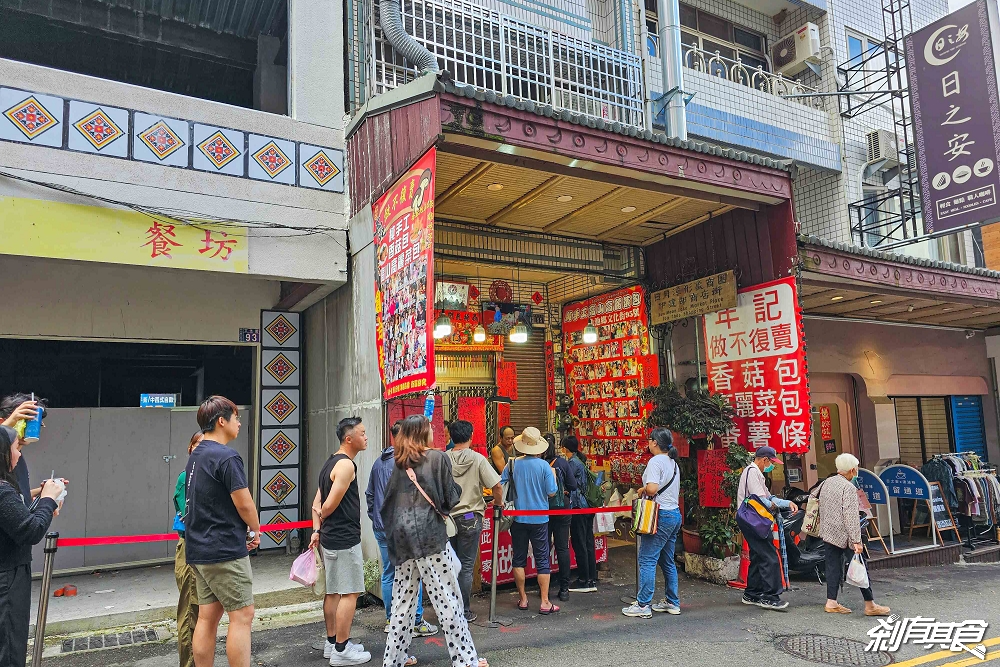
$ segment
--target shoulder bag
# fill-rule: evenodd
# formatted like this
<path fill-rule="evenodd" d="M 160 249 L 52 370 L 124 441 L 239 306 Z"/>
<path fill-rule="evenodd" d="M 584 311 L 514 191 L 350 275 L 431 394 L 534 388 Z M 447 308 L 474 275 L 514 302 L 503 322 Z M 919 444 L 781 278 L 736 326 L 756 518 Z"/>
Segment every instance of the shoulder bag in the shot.
<path fill-rule="evenodd" d="M 515 510 L 516 490 L 514 480 L 514 457 L 509 459 L 507 467 L 508 471 L 508 489 L 505 490 L 505 495 L 503 504 L 501 517 L 498 528 L 498 532 L 510 530 L 515 518 L 507 513 Z"/>
<path fill-rule="evenodd" d="M 747 495 L 737 510 L 736 517 L 738 526 L 744 534 L 750 533 L 760 539 L 768 539 L 772 534 L 772 526 L 774 522 L 774 518 L 760 498 L 755 495 Z M 743 481 L 743 487 L 745 492 L 748 481 L 749 473 L 747 470 L 746 477 Z"/>
<path fill-rule="evenodd" d="M 803 525 L 804 532 L 809 536 L 818 537 L 820 533 L 820 525 L 819 498 L 824 484 L 821 483 L 816 492 L 816 496 L 810 495 L 807 503 Z"/>
<path fill-rule="evenodd" d="M 412 468 L 407 468 L 406 472 L 408 477 L 420 493 L 442 519 L 445 524 L 447 535 L 450 538 L 457 535 L 457 527 L 451 516 L 441 511 L 430 498 L 417 481 L 416 475 Z"/>
<path fill-rule="evenodd" d="M 653 497 L 647 497 L 643 494 L 633 502 L 632 517 L 632 534 L 647 535 L 655 534 L 658 529 L 658 519 L 659 509 L 656 498 L 671 486 L 678 473 L 679 467 L 674 460 L 674 471 L 666 485 L 660 489 Z"/>

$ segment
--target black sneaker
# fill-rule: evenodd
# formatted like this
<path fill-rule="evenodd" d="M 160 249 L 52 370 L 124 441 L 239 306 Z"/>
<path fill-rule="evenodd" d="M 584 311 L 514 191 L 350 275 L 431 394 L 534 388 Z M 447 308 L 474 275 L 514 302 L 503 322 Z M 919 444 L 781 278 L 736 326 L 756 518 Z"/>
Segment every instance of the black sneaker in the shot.
<path fill-rule="evenodd" d="M 476 613 L 470 610 L 464 612 L 465 620 L 470 623 L 476 621 L 478 617 Z"/>
<path fill-rule="evenodd" d="M 568 588 L 561 588 L 558 593 L 558 599 L 564 602 L 569 600 L 569 592 Z"/>
<path fill-rule="evenodd" d="M 589 583 L 585 580 L 579 579 L 570 585 L 568 590 L 571 592 L 591 592 L 592 590 Z"/>
<path fill-rule="evenodd" d="M 588 591 L 586 592 L 597 592 L 598 590 L 597 586 L 598 582 L 596 579 L 595 579 L 588 581 Z"/>
<path fill-rule="evenodd" d="M 757 605 L 759 600 L 745 594 L 742 597 L 741 602 L 746 605 Z"/>
<path fill-rule="evenodd" d="M 780 601 L 782 600 L 774 601 L 760 599 L 754 603 L 761 608 L 777 611 L 784 611 L 790 604 L 786 601 Z"/>

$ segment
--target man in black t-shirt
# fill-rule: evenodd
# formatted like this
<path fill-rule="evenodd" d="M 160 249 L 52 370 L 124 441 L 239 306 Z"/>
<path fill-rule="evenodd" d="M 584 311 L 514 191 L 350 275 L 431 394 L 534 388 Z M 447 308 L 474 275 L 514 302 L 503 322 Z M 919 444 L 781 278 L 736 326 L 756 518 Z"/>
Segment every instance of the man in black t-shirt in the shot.
<path fill-rule="evenodd" d="M 362 645 L 349 642 L 350 634 L 358 597 L 365 591 L 363 559 L 361 548 L 361 527 L 360 494 L 357 482 L 357 466 L 354 461 L 358 453 L 367 449 L 367 438 L 364 425 L 358 416 L 340 420 L 337 430 L 340 447 L 339 451 L 328 459 L 321 470 L 318 489 L 312 505 L 314 530 L 310 545 L 311 549 L 321 544 L 326 576 L 326 595 L 324 601 L 324 614 L 327 630 L 327 640 L 324 650 L 324 657 L 329 658 L 331 666 L 369 663 L 371 656 Z"/>
<path fill-rule="evenodd" d="M 243 461 L 237 452 L 226 445 L 238 436 L 241 423 L 236 405 L 224 397 L 212 396 L 200 406 L 196 417 L 205 437 L 191 455 L 186 468 L 186 498 L 184 517 L 187 563 L 195 569 L 199 613 L 193 639 L 195 667 L 213 667 L 218 626 L 224 612 L 229 616 L 226 650 L 230 667 L 249 667 L 251 651 L 251 627 L 254 615 L 251 568 L 248 553 L 260 544 L 258 513 L 249 491 Z"/>

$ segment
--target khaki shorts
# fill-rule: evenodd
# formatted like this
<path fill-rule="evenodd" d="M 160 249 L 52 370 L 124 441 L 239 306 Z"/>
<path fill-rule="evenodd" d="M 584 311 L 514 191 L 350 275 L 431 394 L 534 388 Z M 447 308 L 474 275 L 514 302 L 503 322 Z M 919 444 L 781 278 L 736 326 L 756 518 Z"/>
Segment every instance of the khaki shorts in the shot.
<path fill-rule="evenodd" d="M 234 611 L 253 605 L 252 574 L 249 555 L 239 559 L 211 564 L 194 564 L 198 604 L 205 605 L 220 602 L 226 612 Z"/>

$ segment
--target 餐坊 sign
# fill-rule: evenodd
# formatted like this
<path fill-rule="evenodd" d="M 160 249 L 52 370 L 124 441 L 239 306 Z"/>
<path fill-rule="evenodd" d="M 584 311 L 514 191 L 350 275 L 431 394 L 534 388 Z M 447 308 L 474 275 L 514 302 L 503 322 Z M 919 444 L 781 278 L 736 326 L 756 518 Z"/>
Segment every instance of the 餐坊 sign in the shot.
<path fill-rule="evenodd" d="M 736 282 L 734 272 L 730 270 L 652 293 L 650 300 L 650 325 L 657 325 L 728 308 L 735 307 L 737 298 Z"/>
<path fill-rule="evenodd" d="M 905 50 L 920 182 L 922 212 L 926 233 L 938 232 L 1000 217 L 1000 208 L 997 201 L 1000 179 L 997 162 L 1000 157 L 1000 108 L 990 26 L 990 12 L 986 0 L 978 0 L 906 37 Z"/>
<path fill-rule="evenodd" d="M 376 290 L 375 304 L 377 353 L 385 400 L 434 387 L 435 378 L 434 351 L 432 333 L 434 308 L 433 299 L 433 246 L 435 149 L 432 148 L 373 205 L 374 239 L 376 258 Z"/>
<path fill-rule="evenodd" d="M 720 438 L 726 447 L 737 443 L 751 450 L 764 446 L 774 447 L 778 452 L 801 453 L 810 450 L 811 417 L 801 313 L 793 276 L 739 290 L 736 307 L 708 314 L 704 318 L 707 369 L 710 390 L 726 397 L 735 410 L 734 427 Z"/>

